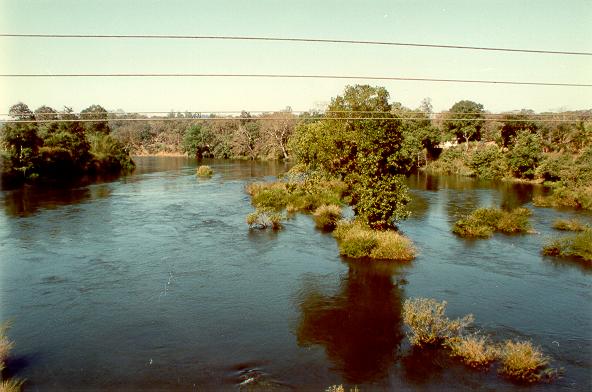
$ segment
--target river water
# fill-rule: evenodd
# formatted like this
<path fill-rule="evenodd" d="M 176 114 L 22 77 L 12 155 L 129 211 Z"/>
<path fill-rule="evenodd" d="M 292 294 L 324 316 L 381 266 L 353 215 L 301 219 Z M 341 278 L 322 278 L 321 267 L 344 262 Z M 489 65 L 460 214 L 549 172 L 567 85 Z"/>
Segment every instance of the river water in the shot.
<path fill-rule="evenodd" d="M 539 255 L 544 240 L 559 234 L 550 227 L 556 217 L 577 217 L 590 223 L 592 216 L 580 212 L 534 208 L 530 202 L 533 194 L 544 190 L 528 185 L 481 182 L 472 179 L 418 175 L 408 179 L 414 197 L 413 216 L 400 227 L 414 242 L 420 255 L 408 265 L 349 263 L 339 257 L 335 239 L 316 230 L 310 216 L 300 215 L 286 222 L 284 230 L 276 233 L 249 231 L 244 218 L 253 209 L 243 187 L 250 181 L 271 179 L 287 168 L 277 163 L 210 161 L 216 175 L 206 181 L 195 177 L 196 161 L 182 158 L 138 158 L 135 174 L 117 180 L 52 190 L 28 188 L 0 192 L 0 319 L 13 321 L 9 334 L 16 344 L 8 364 L 8 373 L 26 379 L 27 391 L 94 390 L 323 390 L 332 384 L 358 385 L 361 391 L 469 389 L 482 390 L 592 390 L 592 270 L 572 260 L 560 260 Z M 564 370 L 561 379 L 527 388 L 498 377 L 495 367 L 487 372 L 472 371 L 438 351 L 411 350 L 401 320 L 402 300 L 422 296 L 448 301 L 448 316 L 475 315 L 475 328 L 495 339 L 529 339 L 551 357 L 553 366 Z M 533 209 L 532 223 L 537 234 L 513 236 L 497 235 L 488 240 L 466 240 L 455 237 L 449 230 L 456 218 L 477 206 L 524 206 Z"/>

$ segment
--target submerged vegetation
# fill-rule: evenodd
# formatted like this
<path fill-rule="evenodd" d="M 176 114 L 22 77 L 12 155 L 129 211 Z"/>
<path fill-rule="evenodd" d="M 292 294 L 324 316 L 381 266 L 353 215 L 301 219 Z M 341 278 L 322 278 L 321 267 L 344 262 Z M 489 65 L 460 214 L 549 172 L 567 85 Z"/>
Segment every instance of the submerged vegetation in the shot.
<path fill-rule="evenodd" d="M 576 234 L 557 239 L 551 240 L 543 247 L 543 254 L 548 256 L 573 257 L 581 260 L 585 262 L 592 262 L 592 229 L 588 228 Z"/>
<path fill-rule="evenodd" d="M 446 301 L 440 302 L 433 299 L 423 298 L 406 299 L 403 306 L 403 320 L 410 332 L 408 336 L 412 345 L 417 347 L 434 346 L 446 349 L 450 356 L 458 359 L 468 366 L 477 369 L 485 369 L 495 361 L 500 361 L 499 374 L 519 382 L 531 383 L 543 380 L 550 380 L 557 374 L 556 370 L 548 368 L 549 360 L 541 351 L 529 342 L 522 342 L 506 341 L 501 345 L 496 345 L 487 337 L 476 334 L 466 335 L 465 331 L 473 322 L 473 316 L 469 315 L 452 320 L 445 316 Z"/>
<path fill-rule="evenodd" d="M 531 211 L 525 208 L 518 208 L 511 211 L 504 211 L 500 209 L 492 208 L 479 208 L 467 216 L 457 221 L 454 225 L 452 231 L 456 234 L 463 237 L 477 237 L 486 238 L 491 236 L 496 231 L 508 234 L 529 232 L 531 229 L 529 218 Z"/>
<path fill-rule="evenodd" d="M 210 166 L 204 165 L 202 165 L 198 167 L 196 171 L 196 175 L 200 177 L 210 177 L 213 175 L 213 171 Z"/>

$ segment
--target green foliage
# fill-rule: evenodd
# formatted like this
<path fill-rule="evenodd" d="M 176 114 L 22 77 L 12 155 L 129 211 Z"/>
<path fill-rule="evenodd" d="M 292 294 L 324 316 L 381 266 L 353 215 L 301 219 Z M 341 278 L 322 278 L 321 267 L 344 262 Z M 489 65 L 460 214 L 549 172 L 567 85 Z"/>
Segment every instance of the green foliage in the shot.
<path fill-rule="evenodd" d="M 533 198 L 533 204 L 538 207 L 570 207 L 580 209 L 592 210 L 592 186 L 577 186 L 569 187 L 560 183 L 554 186 L 552 194 L 548 196 L 538 196 Z"/>
<path fill-rule="evenodd" d="M 509 113 L 503 116 L 501 121 L 503 125 L 501 129 L 502 145 L 504 147 L 508 147 L 514 144 L 516 136 L 522 133 L 535 133 L 539 127 L 537 123 L 530 118 L 535 114 L 532 110 L 523 110 L 518 113 Z"/>
<path fill-rule="evenodd" d="M 463 237 L 479 237 L 484 238 L 489 237 L 496 231 L 508 234 L 526 232 L 530 231 L 529 217 L 531 214 L 530 210 L 523 208 L 518 208 L 508 212 L 494 208 L 479 208 L 469 215 L 457 221 L 454 225 L 452 231 L 456 234 Z"/>
<path fill-rule="evenodd" d="M 468 160 L 468 165 L 478 177 L 485 179 L 494 179 L 501 178 L 507 175 L 508 164 L 503 154 L 497 146 L 491 145 L 478 148 L 473 151 Z"/>
<path fill-rule="evenodd" d="M 107 122 L 108 118 L 108 113 L 106 109 L 99 105 L 92 105 L 82 110 L 80 114 L 80 118 L 84 120 L 93 120 L 93 121 L 84 122 L 87 133 L 97 133 L 107 135 L 111 132 L 111 130 Z"/>
<path fill-rule="evenodd" d="M 89 142 L 90 148 L 89 152 L 92 156 L 89 170 L 93 173 L 116 173 L 130 171 L 134 169 L 135 165 L 122 144 L 114 138 L 107 134 L 97 133 L 95 134 L 87 135 Z"/>
<path fill-rule="evenodd" d="M 573 257 L 578 258 L 586 262 L 592 262 L 592 229 L 588 229 L 576 234 L 548 242 L 543 248 L 543 255 L 566 257 Z"/>
<path fill-rule="evenodd" d="M 196 124 L 187 129 L 184 135 L 182 143 L 182 151 L 186 153 L 190 156 L 194 156 L 201 159 L 209 150 L 209 146 L 211 143 L 213 138 L 208 128 L 200 124 Z"/>
<path fill-rule="evenodd" d="M 443 125 L 446 130 L 456 135 L 458 141 L 468 143 L 469 141 L 481 139 L 481 131 L 484 121 L 483 119 L 484 109 L 483 105 L 469 100 L 463 100 L 454 104 L 450 109 L 444 121 Z"/>
<path fill-rule="evenodd" d="M 425 298 L 414 298 L 405 300 L 402 313 L 404 322 L 410 331 L 408 337 L 412 345 L 421 347 L 427 345 L 440 345 L 444 344 L 449 340 L 460 336 L 465 328 L 472 324 L 473 320 L 473 315 L 467 315 L 462 318 L 451 320 L 445 316 L 446 301 L 440 302 L 433 299 Z"/>
<path fill-rule="evenodd" d="M 524 132 L 518 135 L 514 144 L 508 155 L 508 164 L 514 175 L 519 178 L 525 178 L 532 179 L 535 174 L 535 170 L 542 158 L 542 148 L 540 138 L 536 135 Z"/>

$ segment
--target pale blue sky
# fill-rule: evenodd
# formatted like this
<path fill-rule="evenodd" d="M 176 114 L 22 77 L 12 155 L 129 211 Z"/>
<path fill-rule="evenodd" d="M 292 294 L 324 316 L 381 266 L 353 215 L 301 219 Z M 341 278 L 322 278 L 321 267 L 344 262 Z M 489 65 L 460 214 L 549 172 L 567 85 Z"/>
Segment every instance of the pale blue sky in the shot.
<path fill-rule="evenodd" d="M 0 33 L 241 35 L 371 40 L 578 51 L 592 52 L 592 1 L 523 1 L 519 0 L 479 1 L 291 1 L 173 1 L 114 1 L 58 1 L 0 0 Z M 377 46 L 258 42 L 139 40 L 109 40 L 0 38 L 0 73 L 83 73 L 136 72 L 361 74 L 365 75 L 592 83 L 592 56 L 570 56 Z M 297 110 L 305 110 L 327 102 L 354 81 L 335 80 L 233 79 L 7 79 L 0 79 L 0 111 L 5 113 L 10 105 L 22 100 L 33 109 L 44 104 L 59 108 L 66 104 L 78 111 L 96 102 L 111 110 L 120 108 L 127 111 L 192 110 L 279 110 L 288 105 Z M 457 100 L 470 99 L 481 103 L 492 112 L 526 108 L 544 110 L 592 108 L 592 88 L 451 84 L 404 81 L 376 81 L 369 84 L 385 86 L 393 99 L 415 108 L 424 97 L 431 97 L 435 110 L 446 110 Z"/>

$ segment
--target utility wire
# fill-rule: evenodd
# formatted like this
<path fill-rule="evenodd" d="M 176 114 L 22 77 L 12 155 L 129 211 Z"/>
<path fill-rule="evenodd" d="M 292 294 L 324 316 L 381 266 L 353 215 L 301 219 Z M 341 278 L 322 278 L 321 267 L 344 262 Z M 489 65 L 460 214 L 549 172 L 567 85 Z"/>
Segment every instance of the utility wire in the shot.
<path fill-rule="evenodd" d="M 296 121 L 302 119 L 297 117 L 291 118 L 263 117 L 244 118 L 236 117 L 217 117 L 195 118 L 150 118 L 117 118 L 95 119 L 57 119 L 35 120 L 0 120 L 0 123 L 9 124 L 29 123 L 78 122 L 115 122 L 156 121 L 193 121 L 197 122 L 202 121 L 225 121 L 229 120 L 236 121 L 262 120 L 267 121 Z M 421 117 L 308 117 L 301 120 L 344 120 L 348 121 L 353 120 L 388 120 L 392 121 L 403 120 L 429 120 L 429 118 Z M 469 121 L 473 120 L 492 121 L 497 121 L 497 118 L 449 118 L 445 120 L 458 120 Z M 566 122 L 583 121 L 580 119 L 543 119 L 535 121 L 542 122 Z M 510 120 L 505 120 L 502 122 L 527 122 L 533 120 L 527 119 L 515 119 Z"/>
<path fill-rule="evenodd" d="M 110 34 L 32 34 L 0 33 L 0 37 L 15 38 L 40 38 L 73 39 L 164 39 L 187 40 L 220 40 L 253 41 L 294 42 L 306 43 L 375 45 L 430 48 L 452 49 L 524 53 L 537 54 L 568 55 L 592 56 L 592 52 L 586 52 L 555 50 L 532 49 L 476 46 L 437 44 L 431 44 L 385 41 L 360 40 L 322 39 L 311 38 L 285 37 L 237 36 L 190 35 L 132 35 Z"/>
<path fill-rule="evenodd" d="M 249 115 L 279 113 L 299 115 L 309 114 L 313 117 L 317 117 L 329 113 L 343 113 L 352 114 L 356 113 L 371 114 L 383 114 L 388 113 L 401 116 L 396 112 L 374 111 L 350 110 L 323 110 L 316 112 L 313 110 L 293 110 L 289 111 L 275 110 L 245 110 L 223 111 L 193 110 L 169 110 L 167 111 L 131 111 L 117 112 L 113 111 L 101 112 L 43 112 L 24 112 L 0 113 L 0 116 L 46 115 L 96 115 L 119 116 L 134 115 L 155 114 L 186 113 L 203 115 L 220 114 L 235 114 L 248 113 Z M 417 115 L 422 114 L 433 116 L 444 115 L 477 115 L 493 117 L 516 116 L 527 116 L 527 119 L 533 119 L 538 117 L 569 116 L 576 116 L 581 117 L 592 116 L 592 112 L 584 111 L 580 114 L 575 111 L 563 113 L 528 113 L 512 112 L 498 113 L 476 112 L 454 112 L 448 111 L 434 112 L 415 110 L 409 110 L 409 114 Z M 254 117 L 235 117 L 241 119 L 256 118 Z M 116 119 L 119 117 L 111 117 L 108 119 Z"/>
<path fill-rule="evenodd" d="M 370 80 L 385 80 L 408 81 L 459 83 L 495 84 L 518 85 L 553 86 L 570 87 L 592 87 L 592 84 L 578 83 L 533 82 L 521 81 L 484 80 L 472 79 L 450 79 L 428 78 L 406 77 L 382 76 L 352 75 L 341 75 L 289 74 L 239 74 L 195 73 L 63 73 L 59 74 L 0 74 L 0 77 L 7 78 L 105 78 L 109 77 L 122 78 L 136 78 L 140 77 L 163 78 L 180 78 L 185 77 L 208 78 L 273 78 L 277 79 L 281 78 L 292 79 L 347 79 Z"/>

